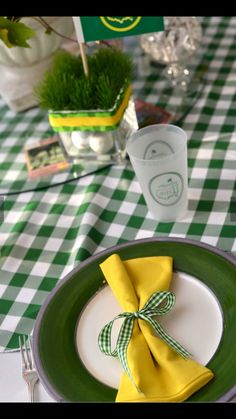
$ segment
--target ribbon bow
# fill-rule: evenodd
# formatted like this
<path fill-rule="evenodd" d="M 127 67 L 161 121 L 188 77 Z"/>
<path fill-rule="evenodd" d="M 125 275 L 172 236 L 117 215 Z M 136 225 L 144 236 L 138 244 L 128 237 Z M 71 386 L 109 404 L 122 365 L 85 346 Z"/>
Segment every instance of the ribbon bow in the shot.
<path fill-rule="evenodd" d="M 190 353 L 183 348 L 177 341 L 167 334 L 158 322 L 152 318 L 154 316 L 167 314 L 173 307 L 175 303 L 175 295 L 169 291 L 159 292 L 153 293 L 141 310 L 134 312 L 124 312 L 115 317 L 114 319 L 105 325 L 99 334 L 98 339 L 99 348 L 104 354 L 119 358 L 124 369 L 133 383 L 140 393 L 140 390 L 135 383 L 133 379 L 128 365 L 127 356 L 127 350 L 132 334 L 134 322 L 135 320 L 140 319 L 147 321 L 161 338 L 178 353 L 185 358 L 189 357 Z M 111 337 L 112 327 L 115 320 L 123 317 L 124 319 L 117 340 L 115 349 L 112 351 L 111 344 Z M 166 300 L 164 305 L 157 307 L 165 300 Z"/>

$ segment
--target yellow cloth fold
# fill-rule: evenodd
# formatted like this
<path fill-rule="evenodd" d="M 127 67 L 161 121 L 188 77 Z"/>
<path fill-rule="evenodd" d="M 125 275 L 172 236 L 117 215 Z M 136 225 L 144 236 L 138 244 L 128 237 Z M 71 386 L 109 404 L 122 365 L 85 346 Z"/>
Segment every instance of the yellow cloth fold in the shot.
<path fill-rule="evenodd" d="M 213 378 L 214 374 L 207 368 L 190 359 L 184 359 L 159 337 L 155 335 L 150 325 L 142 319 L 138 319 L 134 324 L 132 335 L 127 351 L 127 356 L 129 368 L 134 381 L 143 393 L 139 393 L 135 386 L 124 371 L 122 375 L 116 399 L 117 402 L 176 402 L 184 401 Z M 122 261 L 118 254 L 113 254 L 99 265 L 117 300 L 124 311 L 134 312 L 142 309 L 148 299 L 155 291 L 168 291 L 172 278 L 172 270 L 173 260 L 170 256 L 145 257 Z"/>

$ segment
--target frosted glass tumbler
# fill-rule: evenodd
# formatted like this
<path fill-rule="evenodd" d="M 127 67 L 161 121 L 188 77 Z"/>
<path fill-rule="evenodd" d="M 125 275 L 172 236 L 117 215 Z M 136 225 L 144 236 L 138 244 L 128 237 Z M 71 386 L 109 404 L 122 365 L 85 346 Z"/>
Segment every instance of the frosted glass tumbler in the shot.
<path fill-rule="evenodd" d="M 126 149 L 137 178 L 139 182 L 148 208 L 155 220 L 162 222 L 170 222 L 181 218 L 186 213 L 188 205 L 188 175 L 187 152 L 187 136 L 185 131 L 175 125 L 167 124 L 155 124 L 140 129 L 133 134 L 127 142 Z"/>

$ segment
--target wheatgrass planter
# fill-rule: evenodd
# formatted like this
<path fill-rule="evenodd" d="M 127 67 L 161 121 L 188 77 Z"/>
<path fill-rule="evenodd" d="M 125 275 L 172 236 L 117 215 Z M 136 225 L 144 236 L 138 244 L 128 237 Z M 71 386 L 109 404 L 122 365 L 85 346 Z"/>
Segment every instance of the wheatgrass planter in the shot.
<path fill-rule="evenodd" d="M 91 110 L 71 111 L 67 110 L 57 111 L 50 110 L 48 113 L 50 124 L 54 131 L 58 133 L 68 158 L 70 160 L 78 162 L 86 160 L 93 161 L 102 161 L 120 162 L 124 160 L 126 156 L 126 143 L 127 139 L 132 133 L 138 129 L 138 125 L 134 103 L 131 93 L 131 86 L 128 84 L 122 88 L 116 99 L 114 106 L 110 109 L 106 110 Z"/>

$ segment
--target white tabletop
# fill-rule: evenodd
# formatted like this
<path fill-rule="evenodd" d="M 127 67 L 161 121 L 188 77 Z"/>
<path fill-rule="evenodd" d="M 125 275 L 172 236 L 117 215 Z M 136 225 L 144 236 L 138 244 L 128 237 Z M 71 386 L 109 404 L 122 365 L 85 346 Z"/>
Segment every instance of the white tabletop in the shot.
<path fill-rule="evenodd" d="M 27 385 L 24 381 L 21 375 L 21 362 L 19 350 L 15 352 L 1 353 L 0 356 L 0 402 L 25 402 L 29 401 Z M 35 387 L 35 402 L 55 402 L 46 391 L 43 386 L 41 382 L 38 382 Z"/>

